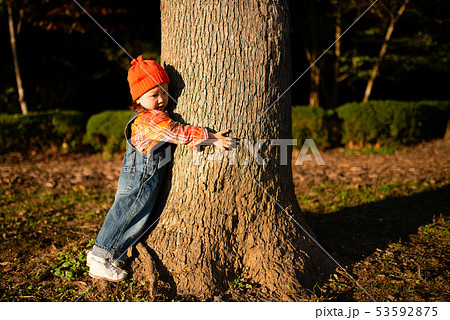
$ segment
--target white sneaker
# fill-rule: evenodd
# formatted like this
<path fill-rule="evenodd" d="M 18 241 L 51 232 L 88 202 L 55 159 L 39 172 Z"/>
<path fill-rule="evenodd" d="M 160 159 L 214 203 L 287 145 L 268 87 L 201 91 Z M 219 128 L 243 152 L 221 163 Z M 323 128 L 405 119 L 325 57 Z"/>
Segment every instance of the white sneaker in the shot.
<path fill-rule="evenodd" d="M 94 278 L 102 279 L 115 282 L 122 281 L 127 277 L 128 273 L 109 260 L 91 256 L 90 265 L 89 275 Z"/>
<path fill-rule="evenodd" d="M 86 264 L 89 268 L 91 264 L 91 262 L 93 258 L 92 250 L 89 250 L 87 253 Z M 113 262 L 120 268 L 122 265 L 123 267 L 124 262 L 118 261 Z"/>
<path fill-rule="evenodd" d="M 93 257 L 92 254 L 92 250 L 89 250 L 87 254 L 86 263 L 87 266 L 90 266 L 91 265 L 91 261 Z"/>

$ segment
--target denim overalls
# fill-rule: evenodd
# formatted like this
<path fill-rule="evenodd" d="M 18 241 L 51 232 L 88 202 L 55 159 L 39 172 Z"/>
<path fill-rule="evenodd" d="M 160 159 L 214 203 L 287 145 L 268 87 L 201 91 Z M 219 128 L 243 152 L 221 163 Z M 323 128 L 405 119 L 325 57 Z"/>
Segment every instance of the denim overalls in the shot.
<path fill-rule="evenodd" d="M 149 155 L 144 154 L 136 150 L 130 141 L 131 133 L 131 125 L 138 114 L 133 113 L 132 117 L 125 129 L 125 134 L 128 146 L 124 158 L 114 202 L 107 215 L 97 238 L 92 252 L 93 256 L 125 262 L 127 249 L 134 244 L 143 232 L 156 200 L 160 187 L 162 183 L 166 167 L 163 162 L 165 149 L 162 145 L 166 145 L 170 144 L 162 141 L 155 146 Z"/>

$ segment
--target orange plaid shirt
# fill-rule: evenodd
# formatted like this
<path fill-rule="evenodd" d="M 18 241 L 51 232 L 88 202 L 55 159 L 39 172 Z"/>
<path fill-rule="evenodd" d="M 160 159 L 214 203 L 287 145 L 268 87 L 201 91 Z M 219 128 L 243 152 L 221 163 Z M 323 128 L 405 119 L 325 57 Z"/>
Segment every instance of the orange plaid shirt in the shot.
<path fill-rule="evenodd" d="M 131 143 L 137 150 L 145 154 L 150 154 L 153 148 L 161 141 L 177 144 L 187 144 L 192 143 L 194 146 L 199 144 L 208 138 L 208 132 L 206 128 L 196 126 L 180 124 L 169 117 L 168 113 L 158 110 L 146 110 L 146 111 L 139 113 L 131 125 Z"/>

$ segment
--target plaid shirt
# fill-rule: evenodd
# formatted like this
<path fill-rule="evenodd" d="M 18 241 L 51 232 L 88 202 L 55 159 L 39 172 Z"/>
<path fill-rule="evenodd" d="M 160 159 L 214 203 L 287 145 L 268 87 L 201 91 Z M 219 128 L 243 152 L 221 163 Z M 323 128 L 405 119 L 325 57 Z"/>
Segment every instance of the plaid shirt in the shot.
<path fill-rule="evenodd" d="M 139 114 L 131 125 L 131 142 L 137 150 L 145 154 L 150 154 L 153 148 L 161 141 L 177 144 L 188 144 L 192 142 L 194 146 L 209 138 L 208 137 L 208 132 L 206 128 L 188 125 L 184 125 L 174 121 L 168 115 L 168 113 L 158 110 L 147 110 Z"/>

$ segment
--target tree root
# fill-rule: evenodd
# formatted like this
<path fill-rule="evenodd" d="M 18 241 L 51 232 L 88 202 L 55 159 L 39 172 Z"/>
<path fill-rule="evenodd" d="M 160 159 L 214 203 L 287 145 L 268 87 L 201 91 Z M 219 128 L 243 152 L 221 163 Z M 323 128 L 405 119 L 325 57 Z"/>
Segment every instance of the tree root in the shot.
<path fill-rule="evenodd" d="M 132 261 L 131 267 L 134 275 L 141 280 L 148 281 L 149 283 L 149 294 L 152 301 L 154 301 L 156 297 L 157 289 L 157 281 L 158 277 L 157 272 L 154 261 L 146 247 L 141 243 L 136 244 L 136 248 L 139 254 L 133 262 Z"/>

